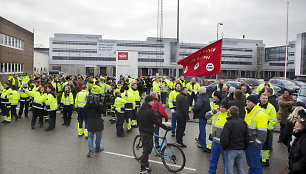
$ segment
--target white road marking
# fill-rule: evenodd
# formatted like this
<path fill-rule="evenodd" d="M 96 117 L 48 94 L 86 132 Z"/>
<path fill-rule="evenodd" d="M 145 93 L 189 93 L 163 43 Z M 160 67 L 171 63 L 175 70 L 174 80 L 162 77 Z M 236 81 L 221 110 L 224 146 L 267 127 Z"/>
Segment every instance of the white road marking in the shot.
<path fill-rule="evenodd" d="M 132 156 L 121 154 L 112 152 L 104 151 L 104 153 L 113 155 L 118 156 L 129 158 L 134 159 L 134 157 Z M 164 165 L 163 164 L 163 163 L 159 161 L 151 160 L 148 161 L 150 162 L 160 164 Z M 184 167 L 184 169 L 192 171 L 196 171 L 196 169 L 187 167 Z M 169 164 L 172 166 L 178 167 L 180 166 Z"/>

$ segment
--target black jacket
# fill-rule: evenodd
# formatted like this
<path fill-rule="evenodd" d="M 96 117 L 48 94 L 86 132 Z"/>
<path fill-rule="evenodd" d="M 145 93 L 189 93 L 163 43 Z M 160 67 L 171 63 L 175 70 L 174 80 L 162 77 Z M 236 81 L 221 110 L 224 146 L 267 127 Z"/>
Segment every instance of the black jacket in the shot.
<path fill-rule="evenodd" d="M 193 109 L 194 113 L 194 119 L 200 118 L 201 119 L 205 118 L 206 112 L 210 111 L 211 110 L 210 105 L 210 103 L 208 95 L 204 94 L 200 94 L 202 95 L 198 95 L 197 98 L 195 105 Z"/>
<path fill-rule="evenodd" d="M 268 102 L 272 104 L 275 108 L 275 109 L 277 113 L 279 109 L 277 98 L 275 95 L 271 95 L 273 96 L 268 97 Z"/>
<path fill-rule="evenodd" d="M 228 120 L 226 123 L 223 128 L 220 139 L 220 144 L 223 150 L 246 150 L 247 147 L 249 142 L 249 136 L 247 123 L 242 119 L 238 116 L 231 116 L 226 119 Z"/>
<path fill-rule="evenodd" d="M 104 128 L 103 119 L 101 117 L 102 110 L 102 106 L 98 104 L 91 103 L 87 103 L 84 108 L 84 117 L 87 122 L 88 131 L 93 132 L 98 132 L 103 130 Z"/>
<path fill-rule="evenodd" d="M 244 95 L 242 96 L 241 97 L 236 99 L 232 101 L 227 102 L 229 103 L 229 106 L 237 106 L 239 109 L 239 115 L 243 120 L 245 117 L 245 113 L 246 99 Z"/>
<path fill-rule="evenodd" d="M 292 145 L 289 157 L 289 166 L 290 174 L 305 174 L 306 172 L 306 131 L 305 129 L 302 131 L 294 134 L 296 137 Z"/>
<path fill-rule="evenodd" d="M 290 144 L 291 140 L 292 142 L 292 137 L 295 124 L 295 120 L 294 122 L 291 122 L 291 121 L 287 119 L 287 123 L 286 121 L 283 137 L 283 144 L 284 144 L 288 147 L 288 151 L 289 153 L 291 147 Z"/>
<path fill-rule="evenodd" d="M 144 104 L 140 107 L 138 112 L 137 113 L 137 123 L 139 127 L 139 131 L 142 133 L 146 133 L 153 134 L 154 132 L 154 123 L 158 126 L 164 128 L 162 129 L 167 129 L 167 126 L 158 121 L 156 117 L 153 112 L 152 107 L 152 106 L 147 103 L 142 103 Z"/>
<path fill-rule="evenodd" d="M 176 100 L 176 118 L 177 120 L 181 120 L 189 118 L 188 111 L 189 113 L 189 106 L 187 98 L 187 95 L 183 93 L 181 93 L 177 95 Z"/>

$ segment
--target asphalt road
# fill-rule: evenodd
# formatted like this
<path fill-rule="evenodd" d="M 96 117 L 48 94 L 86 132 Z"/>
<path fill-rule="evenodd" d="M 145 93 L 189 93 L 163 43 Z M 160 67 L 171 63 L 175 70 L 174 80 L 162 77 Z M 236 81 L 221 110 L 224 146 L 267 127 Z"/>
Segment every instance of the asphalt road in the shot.
<path fill-rule="evenodd" d="M 43 130 L 47 127 L 47 122 L 42 129 L 37 127 L 33 131 L 30 127 L 30 118 L 23 118 L 6 125 L 0 123 L 0 173 L 7 174 L 17 174 L 21 173 L 26 174 L 64 173 L 83 174 L 83 173 L 98 174 L 134 174 L 139 173 L 140 163 L 132 157 L 132 142 L 134 138 L 138 133 L 138 129 L 133 129 L 132 133 L 127 133 L 125 137 L 117 138 L 116 133 L 115 124 L 110 124 L 108 121 L 110 117 L 103 117 L 105 121 L 105 128 L 103 132 L 102 145 L 105 149 L 104 152 L 96 154 L 90 158 L 87 157 L 88 148 L 86 138 L 77 136 L 77 116 L 74 112 L 71 127 L 66 127 L 61 125 L 62 121 L 59 111 L 57 114 L 57 124 L 55 130 L 47 132 Z M 185 169 L 179 173 L 189 174 L 208 173 L 210 154 L 202 152 L 196 145 L 194 138 L 198 136 L 198 124 L 194 122 L 188 122 L 184 142 L 188 147 L 183 149 L 187 160 Z M 279 173 L 286 166 L 287 160 L 287 148 L 283 145 L 277 143 L 278 133 L 274 133 L 273 148 L 273 153 L 271 154 L 270 167 L 264 169 L 264 173 L 270 174 Z M 170 172 L 161 164 L 161 160 L 152 153 L 150 159 L 150 166 L 152 169 L 152 173 L 165 174 Z M 223 167 L 222 158 L 220 157 L 217 173 L 223 173 Z M 175 138 L 168 135 L 168 142 L 175 142 Z M 247 168 L 246 161 L 244 161 L 245 171 L 247 174 Z M 209 131 L 210 125 L 207 125 L 207 132 Z M 164 131 L 159 132 L 162 135 Z"/>

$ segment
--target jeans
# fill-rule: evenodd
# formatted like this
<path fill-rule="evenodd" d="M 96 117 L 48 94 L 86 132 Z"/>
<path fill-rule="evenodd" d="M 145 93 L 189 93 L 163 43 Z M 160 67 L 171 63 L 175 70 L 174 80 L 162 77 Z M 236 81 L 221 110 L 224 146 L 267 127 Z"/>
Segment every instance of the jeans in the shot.
<path fill-rule="evenodd" d="M 159 126 L 155 126 L 154 129 L 154 133 L 157 135 L 159 135 Z M 155 136 L 154 135 L 155 143 L 159 145 L 159 138 Z"/>
<path fill-rule="evenodd" d="M 285 126 L 285 124 L 281 124 L 280 122 L 280 130 L 279 141 L 283 142 L 281 141 L 283 141 L 283 137 Z"/>
<path fill-rule="evenodd" d="M 90 151 L 94 152 L 98 152 L 101 148 L 100 146 L 102 137 L 102 131 L 96 132 L 90 132 L 89 130 L 88 135 L 88 147 Z M 96 139 L 95 141 L 96 147 L 94 147 L 93 142 L 94 136 L 96 133 Z"/>
<path fill-rule="evenodd" d="M 174 133 L 175 133 L 176 129 L 176 113 L 172 113 L 171 125 L 172 129 L 171 132 Z"/>
<path fill-rule="evenodd" d="M 237 174 L 244 174 L 243 163 L 244 151 L 242 150 L 227 150 L 223 152 L 225 153 L 224 154 L 226 163 L 225 170 L 225 174 L 234 174 L 233 167 L 236 166 L 237 172 Z"/>
<path fill-rule="evenodd" d="M 262 148 L 262 144 L 260 147 L 255 147 L 253 144 L 249 143 L 248 147 L 245 152 L 246 153 L 246 157 L 247 163 L 249 167 L 249 169 L 248 174 L 262 174 L 263 172 L 260 157 L 260 153 Z"/>
<path fill-rule="evenodd" d="M 207 120 L 205 119 L 200 118 L 199 121 L 199 136 L 198 138 L 201 146 L 206 148 L 206 125 Z"/>
<path fill-rule="evenodd" d="M 220 144 L 219 144 L 214 141 L 212 143 L 211 150 L 210 161 L 209 165 L 209 169 L 208 173 L 211 174 L 215 174 L 216 172 L 217 167 L 219 158 L 221 153 L 223 157 L 223 165 L 226 166 L 226 161 L 224 156 L 224 152 Z"/>

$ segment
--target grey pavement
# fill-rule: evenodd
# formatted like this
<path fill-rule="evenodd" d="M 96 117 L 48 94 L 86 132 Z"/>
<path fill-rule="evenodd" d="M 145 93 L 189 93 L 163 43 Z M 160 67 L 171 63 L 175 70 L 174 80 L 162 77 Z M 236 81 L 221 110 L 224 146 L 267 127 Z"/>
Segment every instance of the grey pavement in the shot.
<path fill-rule="evenodd" d="M 126 136 L 121 138 L 116 137 L 116 133 L 115 124 L 110 124 L 108 120 L 112 117 L 104 117 L 105 128 L 103 132 L 102 145 L 105 149 L 104 152 L 96 154 L 90 158 L 86 156 L 88 151 L 87 142 L 84 137 L 77 137 L 77 116 L 74 112 L 71 127 L 66 127 L 61 125 L 62 121 L 61 114 L 57 111 L 57 124 L 55 130 L 48 132 L 44 131 L 48 123 L 44 124 L 44 128 L 40 128 L 36 125 L 35 129 L 30 129 L 30 118 L 23 118 L 6 125 L 0 123 L 0 173 L 7 174 L 17 174 L 21 173 L 26 174 L 70 173 L 77 174 L 88 173 L 93 174 L 97 173 L 108 174 L 138 174 L 140 165 L 138 161 L 132 158 L 132 142 L 134 138 L 138 133 L 138 129 L 133 129 L 132 133 L 126 133 Z M 194 122 L 188 122 L 184 142 L 188 147 L 184 149 L 187 161 L 186 168 L 179 173 L 189 174 L 208 173 L 210 154 L 202 152 L 196 145 L 194 138 L 198 136 L 198 123 Z M 274 149 L 271 158 L 270 167 L 264 169 L 264 173 L 279 173 L 287 165 L 287 148 L 283 145 L 277 143 L 278 133 L 274 133 L 273 147 Z M 152 153 L 149 159 L 155 161 L 150 163 L 152 170 L 152 174 L 157 173 L 162 174 L 171 173 L 161 164 L 161 160 Z M 217 173 L 223 173 L 223 168 L 222 157 L 220 157 Z M 175 138 L 168 135 L 168 142 L 175 142 Z M 244 161 L 245 172 L 247 173 L 247 168 L 246 161 Z M 211 125 L 207 125 L 207 133 Z M 162 135 L 164 131 L 159 132 Z"/>

